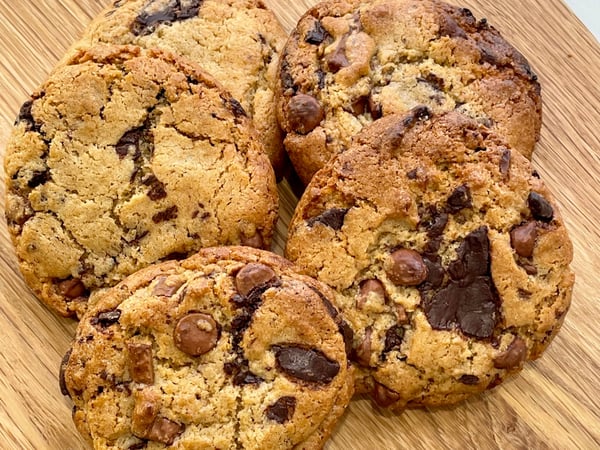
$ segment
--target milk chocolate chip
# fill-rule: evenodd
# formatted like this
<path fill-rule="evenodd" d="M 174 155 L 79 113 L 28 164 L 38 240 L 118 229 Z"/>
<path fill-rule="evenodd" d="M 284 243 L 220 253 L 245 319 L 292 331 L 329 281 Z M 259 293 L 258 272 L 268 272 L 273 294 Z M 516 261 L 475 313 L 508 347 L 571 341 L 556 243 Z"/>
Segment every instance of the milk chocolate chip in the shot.
<path fill-rule="evenodd" d="M 184 281 L 180 279 L 174 278 L 170 278 L 166 276 L 163 276 L 158 279 L 158 281 L 153 290 L 153 295 L 158 296 L 172 297 L 179 289 L 184 283 Z"/>
<path fill-rule="evenodd" d="M 399 400 L 402 397 L 398 393 L 375 381 L 371 395 L 376 404 L 381 407 L 385 408 L 390 406 Z"/>
<path fill-rule="evenodd" d="M 385 290 L 382 282 L 376 279 L 368 279 L 361 282 L 358 297 L 356 303 L 357 308 L 362 309 L 367 301 L 369 297 L 373 297 L 381 299 L 383 303 L 385 300 Z"/>
<path fill-rule="evenodd" d="M 340 368 L 338 363 L 327 358 L 324 353 L 319 350 L 313 349 L 308 349 L 291 345 L 286 346 L 273 346 L 276 360 L 280 369 L 288 375 L 303 381 L 325 384 L 330 383 L 339 372 Z"/>
<path fill-rule="evenodd" d="M 295 131 L 301 134 L 307 134 L 319 125 L 325 116 L 325 113 L 322 107 L 316 98 L 310 95 L 300 93 L 292 97 L 288 105 L 288 116 L 291 128 Z"/>
<path fill-rule="evenodd" d="M 553 208 L 551 204 L 541 195 L 537 193 L 532 191 L 529 195 L 527 200 L 529 208 L 534 218 L 541 221 L 546 222 L 550 222 L 553 218 Z"/>
<path fill-rule="evenodd" d="M 290 420 L 293 416 L 295 409 L 296 403 L 297 401 L 295 397 L 285 396 L 280 398 L 273 404 L 267 407 L 266 411 L 266 415 L 268 419 L 276 422 L 282 424 Z"/>
<path fill-rule="evenodd" d="M 186 353 L 192 356 L 198 356 L 206 353 L 215 347 L 219 336 L 219 329 L 217 323 L 210 315 L 202 313 L 190 313 L 180 319 L 177 323 L 174 333 L 174 341 L 177 348 Z"/>
<path fill-rule="evenodd" d="M 147 439 L 165 444 L 166 445 L 172 445 L 174 441 L 184 430 L 185 426 L 164 417 L 158 416 L 152 424 L 152 427 L 146 437 Z"/>
<path fill-rule="evenodd" d="M 128 343 L 127 347 L 128 353 L 129 372 L 131 377 L 134 382 L 148 384 L 154 384 L 154 374 L 152 352 L 152 346 L 148 344 L 136 343 Z"/>
<path fill-rule="evenodd" d="M 369 367 L 370 363 L 371 355 L 371 344 L 372 328 L 368 326 L 365 330 L 365 334 L 357 348 L 356 348 L 353 356 L 356 362 L 362 366 Z"/>
<path fill-rule="evenodd" d="M 386 264 L 386 273 L 390 280 L 396 285 L 415 286 L 426 280 L 428 271 L 423 259 L 420 254 L 413 250 L 407 249 L 400 249 L 393 252 Z"/>
<path fill-rule="evenodd" d="M 237 291 L 243 296 L 247 296 L 253 289 L 266 285 L 277 277 L 276 276 L 275 272 L 268 266 L 258 263 L 250 263 L 245 266 L 236 274 L 235 281 Z"/>
<path fill-rule="evenodd" d="M 511 244 L 517 254 L 523 257 L 531 257 L 535 246 L 537 235 L 537 227 L 536 222 L 532 221 L 515 228 L 510 232 Z"/>
<path fill-rule="evenodd" d="M 525 341 L 521 338 L 516 336 L 506 350 L 498 355 L 494 360 L 494 367 L 500 369 L 510 369 L 519 366 L 526 358 L 528 349 Z"/>
<path fill-rule="evenodd" d="M 80 279 L 71 278 L 61 282 L 58 286 L 59 293 L 68 299 L 74 299 L 86 295 L 86 289 L 83 283 Z"/>

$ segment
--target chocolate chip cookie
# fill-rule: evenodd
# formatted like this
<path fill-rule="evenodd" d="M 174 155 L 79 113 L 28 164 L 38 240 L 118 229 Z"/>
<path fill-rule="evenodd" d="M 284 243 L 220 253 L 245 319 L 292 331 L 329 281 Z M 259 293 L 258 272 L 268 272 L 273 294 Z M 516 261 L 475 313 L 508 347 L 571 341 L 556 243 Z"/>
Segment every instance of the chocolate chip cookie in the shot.
<path fill-rule="evenodd" d="M 95 448 L 127 449 L 142 448 L 179 448 L 316 449 L 321 447 L 352 396 L 352 370 L 348 363 L 344 335 L 346 328 L 332 304 L 334 293 L 326 286 L 313 279 L 298 274 L 289 262 L 272 253 L 245 247 L 221 247 L 204 250 L 184 261 L 169 261 L 142 270 L 102 294 L 80 322 L 71 349 L 64 358 L 61 369 L 61 390 L 74 401 L 74 421 L 79 431 L 93 441 Z"/>
<path fill-rule="evenodd" d="M 446 405 L 498 385 L 510 374 L 518 372 L 526 360 L 538 358 L 557 333 L 569 308 L 574 277 L 569 267 L 572 257 L 572 245 L 554 200 L 528 160 L 481 124 L 455 111 L 438 115 L 419 107 L 407 115 L 393 115 L 382 118 L 358 134 L 352 147 L 339 155 L 318 172 L 308 186 L 291 221 L 286 255 L 304 271 L 333 287 L 340 294 L 337 305 L 354 330 L 352 359 L 357 366 L 357 391 L 370 393 L 378 405 L 396 408 L 418 405 Z"/>
<path fill-rule="evenodd" d="M 515 49 L 485 20 L 477 21 L 468 9 L 455 7 L 436 0 L 333 0 L 318 4 L 302 17 L 282 52 L 279 81 L 276 92 L 280 122 L 286 134 L 285 147 L 301 179 L 307 183 L 315 172 L 333 155 L 348 148 L 352 137 L 366 125 L 379 118 L 393 113 L 404 113 L 419 105 L 425 105 L 435 112 L 457 110 L 474 118 L 505 137 L 511 146 L 529 158 L 539 135 L 541 120 L 540 86 L 526 59 Z"/>
<path fill-rule="evenodd" d="M 241 105 L 211 77 L 174 55 L 133 46 L 100 46 L 79 54 L 57 71 L 21 108 L 6 154 L 7 203 L 6 216 L 23 275 L 37 296 L 62 315 L 82 314 L 91 290 L 113 285 L 134 271 L 162 259 L 188 255 L 202 247 L 223 244 L 241 244 L 261 247 L 269 245 L 277 215 L 278 198 L 273 170 Z"/>
<path fill-rule="evenodd" d="M 122 0 L 112 2 L 87 28 L 82 39 L 73 45 L 76 50 L 88 48 L 96 43 L 115 44 L 132 44 L 150 48 L 154 47 L 168 50 L 184 56 L 198 64 L 225 86 L 240 103 L 248 115 L 253 118 L 260 137 L 277 173 L 281 171 L 283 163 L 282 133 L 277 123 L 273 90 L 277 73 L 277 60 L 287 35 L 272 12 L 259 0 Z"/>

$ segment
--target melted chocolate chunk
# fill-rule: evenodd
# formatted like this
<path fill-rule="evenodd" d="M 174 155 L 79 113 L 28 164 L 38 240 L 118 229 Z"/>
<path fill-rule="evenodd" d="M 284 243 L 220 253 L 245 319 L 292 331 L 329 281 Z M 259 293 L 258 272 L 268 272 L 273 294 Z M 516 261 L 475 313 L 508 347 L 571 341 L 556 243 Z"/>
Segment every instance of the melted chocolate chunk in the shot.
<path fill-rule="evenodd" d="M 166 197 L 167 193 L 165 189 L 165 185 L 152 174 L 142 181 L 144 185 L 151 186 L 147 194 L 149 198 L 153 201 L 157 201 Z"/>
<path fill-rule="evenodd" d="M 230 97 L 224 98 L 222 97 L 223 102 L 225 106 L 230 108 L 234 114 L 235 117 L 238 118 L 243 117 L 247 117 L 247 114 L 240 102 L 234 98 Z"/>
<path fill-rule="evenodd" d="M 33 189 L 41 185 L 46 183 L 50 178 L 50 172 L 48 168 L 44 170 L 40 171 L 33 171 L 31 177 L 27 183 L 28 187 Z"/>
<path fill-rule="evenodd" d="M 32 108 L 34 99 L 30 99 L 24 103 L 21 107 L 18 115 L 16 119 L 15 124 L 16 125 L 20 122 L 25 122 L 27 131 L 33 131 L 38 132 L 40 131 L 40 127 L 35 121 L 32 114 Z"/>
<path fill-rule="evenodd" d="M 90 323 L 95 326 L 99 326 L 102 328 L 106 328 L 118 322 L 121 314 L 121 310 L 116 309 L 115 310 L 102 312 L 97 315 L 90 320 Z"/>
<path fill-rule="evenodd" d="M 143 126 L 126 132 L 117 143 L 115 146 L 115 150 L 121 160 L 122 159 L 129 154 L 135 159 L 141 154 L 141 149 L 140 145 L 143 140 L 148 139 L 148 135 L 147 131 Z"/>
<path fill-rule="evenodd" d="M 419 226 L 425 228 L 429 237 L 434 238 L 441 236 L 448 222 L 448 214 L 444 212 L 439 211 L 435 206 L 431 205 L 420 211 L 421 218 Z"/>
<path fill-rule="evenodd" d="M 322 43 L 327 37 L 328 33 L 323 27 L 318 20 L 314 22 L 314 27 L 308 31 L 305 38 L 305 42 L 314 45 L 318 45 Z"/>
<path fill-rule="evenodd" d="M 456 213 L 463 209 L 471 206 L 471 198 L 470 189 L 465 185 L 461 185 L 456 188 L 452 193 L 447 200 L 447 210 L 451 213 Z"/>
<path fill-rule="evenodd" d="M 383 408 L 389 407 L 396 402 L 401 398 L 400 394 L 396 392 L 377 382 L 375 382 L 371 395 L 375 403 L 379 406 Z"/>
<path fill-rule="evenodd" d="M 295 409 L 296 403 L 297 401 L 295 397 L 285 396 L 280 398 L 273 404 L 267 407 L 265 412 L 268 419 L 276 422 L 282 424 L 289 421 L 293 416 Z"/>
<path fill-rule="evenodd" d="M 422 287 L 424 289 L 434 289 L 439 287 L 443 284 L 445 271 L 442 265 L 441 258 L 437 255 L 424 255 L 423 260 L 428 270 L 428 274 L 424 284 Z"/>
<path fill-rule="evenodd" d="M 290 345 L 284 346 L 272 346 L 278 366 L 283 372 L 292 377 L 304 381 L 323 384 L 327 384 L 331 382 L 339 372 L 340 368 L 339 363 L 328 358 L 319 350 L 315 349 L 307 349 L 302 347 Z"/>
<path fill-rule="evenodd" d="M 325 211 L 319 215 L 311 218 L 307 220 L 307 225 L 311 227 L 315 225 L 316 222 L 321 223 L 335 230 L 340 230 L 343 224 L 345 216 L 349 209 L 336 208 L 332 208 Z"/>
<path fill-rule="evenodd" d="M 158 0 L 151 0 L 134 20 L 131 26 L 132 33 L 137 36 L 142 36 L 150 34 L 155 31 L 156 27 L 161 24 L 168 24 L 197 16 L 203 0 L 170 0 L 160 9 L 156 7 L 165 1 Z"/>
<path fill-rule="evenodd" d="M 384 353 L 387 353 L 393 350 L 399 350 L 404 338 L 405 330 L 402 326 L 393 326 L 388 329 L 386 333 L 384 349 Z"/>
<path fill-rule="evenodd" d="M 504 352 L 501 353 L 493 360 L 495 368 L 502 369 L 510 369 L 518 366 L 526 359 L 528 350 L 526 342 L 521 338 L 516 336 Z"/>
<path fill-rule="evenodd" d="M 58 290 L 60 294 L 69 299 L 74 299 L 88 294 L 87 290 L 85 286 L 81 280 L 76 278 L 71 278 L 61 282 L 58 286 Z"/>
<path fill-rule="evenodd" d="M 170 207 L 153 215 L 152 218 L 153 222 L 157 224 L 166 221 L 175 219 L 178 215 L 178 206 L 174 205 Z"/>
<path fill-rule="evenodd" d="M 541 195 L 537 193 L 532 191 L 529 195 L 527 200 L 529 208 L 534 218 L 541 221 L 546 222 L 550 222 L 553 218 L 554 211 L 552 205 Z"/>

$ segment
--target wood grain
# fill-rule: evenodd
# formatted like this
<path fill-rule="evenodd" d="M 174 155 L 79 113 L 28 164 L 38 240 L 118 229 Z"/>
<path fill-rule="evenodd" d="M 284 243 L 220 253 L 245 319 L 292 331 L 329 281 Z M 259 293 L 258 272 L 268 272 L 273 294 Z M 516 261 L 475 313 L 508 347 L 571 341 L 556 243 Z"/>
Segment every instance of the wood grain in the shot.
<path fill-rule="evenodd" d="M 485 17 L 526 55 L 539 76 L 543 88 L 544 125 L 533 163 L 555 193 L 574 242 L 575 256 L 573 267 L 577 275 L 572 308 L 558 337 L 540 360 L 527 365 L 522 374 L 492 391 L 454 407 L 431 410 L 413 410 L 397 415 L 374 409 L 367 399 L 355 399 L 327 445 L 327 449 L 460 448 L 489 449 L 600 449 L 600 397 L 596 392 L 600 381 L 600 337 L 598 331 L 600 280 L 600 236 L 597 225 L 600 221 L 600 89 L 596 78 L 600 72 L 600 45 L 560 0 L 463 0 L 460 5 L 471 8 L 478 18 Z M 85 449 L 71 421 L 69 401 L 60 394 L 57 378 L 59 364 L 77 325 L 73 321 L 57 317 L 34 298 L 20 277 L 5 223 L 0 224 L 0 438 L 0 449 Z M 4 149 L 19 107 L 43 80 L 67 47 L 109 0 L 44 0 L 0 1 L 0 153 Z M 303 10 L 315 2 L 308 0 L 267 0 L 289 32 Z M 296 199 L 285 181 L 281 185 L 281 214 L 274 250 L 281 254 L 288 224 Z M 0 197 L 4 198 L 4 172 L 0 181 Z"/>

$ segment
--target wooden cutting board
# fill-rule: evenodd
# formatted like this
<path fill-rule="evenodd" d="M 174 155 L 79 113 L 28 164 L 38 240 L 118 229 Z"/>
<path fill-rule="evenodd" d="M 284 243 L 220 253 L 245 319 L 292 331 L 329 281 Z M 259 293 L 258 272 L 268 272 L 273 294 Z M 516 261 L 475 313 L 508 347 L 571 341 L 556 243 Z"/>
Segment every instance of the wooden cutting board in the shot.
<path fill-rule="evenodd" d="M 542 84 L 544 105 L 544 127 L 533 163 L 555 193 L 574 242 L 575 256 L 573 267 L 577 277 L 572 306 L 561 332 L 541 360 L 528 364 L 522 374 L 494 390 L 452 408 L 408 411 L 398 415 L 374 409 L 367 398 L 355 399 L 327 445 L 327 449 L 454 449 L 589 449 L 600 448 L 600 341 L 598 319 L 600 312 L 600 239 L 600 84 L 600 45 L 560 0 L 461 0 L 460 6 L 470 7 L 478 18 L 485 17 L 528 57 Z M 0 449 L 85 449 L 71 421 L 71 403 L 61 395 L 58 385 L 58 366 L 77 325 L 74 321 L 57 317 L 34 299 L 20 275 L 4 222 L 0 224 Z M 44 78 L 69 45 L 109 0 L 4 0 L 0 2 L 0 151 L 2 155 L 19 107 Z M 304 10 L 316 2 L 309 0 L 267 0 L 288 32 Z M 296 200 L 285 181 L 280 187 L 282 206 L 274 250 L 281 254 L 287 227 Z M 4 172 L 0 181 L 0 198 L 4 198 Z"/>

